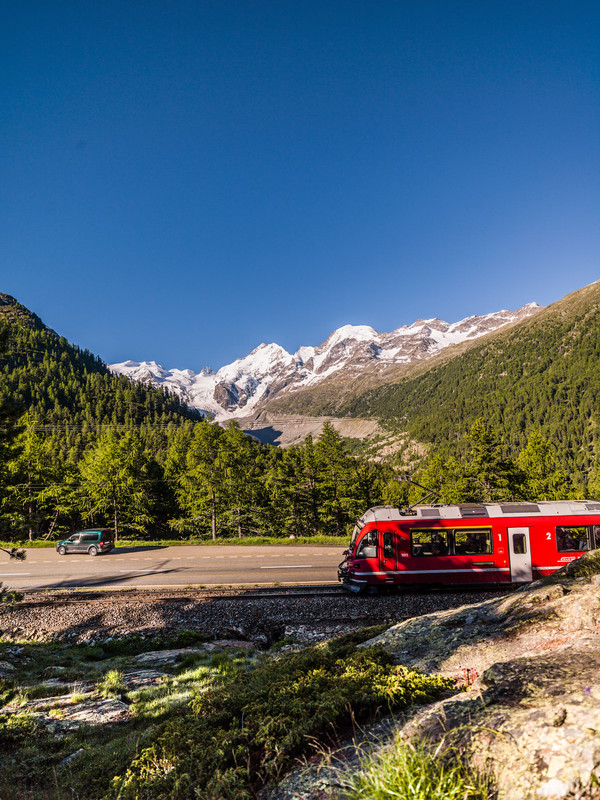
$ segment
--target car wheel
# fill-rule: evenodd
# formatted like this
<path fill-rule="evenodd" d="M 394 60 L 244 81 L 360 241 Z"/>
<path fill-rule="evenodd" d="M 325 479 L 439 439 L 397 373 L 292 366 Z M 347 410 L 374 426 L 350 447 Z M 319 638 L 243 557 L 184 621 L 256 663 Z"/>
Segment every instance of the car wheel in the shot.
<path fill-rule="evenodd" d="M 88 551 L 89 555 L 94 556 L 95 556 L 98 554 L 98 550 L 95 546 L 91 546 Z"/>
<path fill-rule="evenodd" d="M 58 549 L 58 553 L 62 556 L 64 556 L 66 553 L 66 549 L 64 546 L 60 546 Z"/>

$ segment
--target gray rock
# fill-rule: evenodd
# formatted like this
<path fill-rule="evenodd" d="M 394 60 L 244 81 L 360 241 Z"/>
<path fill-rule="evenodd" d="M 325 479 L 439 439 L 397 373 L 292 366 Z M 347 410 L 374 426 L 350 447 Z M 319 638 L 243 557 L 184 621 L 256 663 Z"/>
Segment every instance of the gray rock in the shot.
<path fill-rule="evenodd" d="M 61 767 L 65 766 L 69 764 L 76 759 L 85 752 L 85 748 L 81 748 L 76 751 L 62 760 L 58 766 Z"/>
<path fill-rule="evenodd" d="M 465 674 L 480 675 L 469 691 L 442 701 L 416 714 L 401 730 L 406 738 L 420 737 L 467 754 L 476 766 L 493 769 L 502 800 L 522 800 L 526 797 L 579 798 L 593 775 L 599 775 L 600 757 L 600 599 L 597 581 L 566 581 L 560 584 L 539 581 L 507 597 L 483 602 L 465 618 L 462 608 L 440 612 L 402 622 L 364 645 L 380 643 L 393 655 L 394 660 L 423 670 L 458 677 Z M 467 628 L 461 624 L 473 620 Z"/>

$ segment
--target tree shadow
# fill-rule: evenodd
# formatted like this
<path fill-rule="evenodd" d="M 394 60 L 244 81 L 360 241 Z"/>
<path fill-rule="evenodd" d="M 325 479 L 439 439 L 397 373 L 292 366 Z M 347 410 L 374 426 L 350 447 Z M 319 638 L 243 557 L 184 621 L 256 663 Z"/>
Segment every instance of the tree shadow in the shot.
<path fill-rule="evenodd" d="M 41 587 L 28 588 L 28 591 L 58 591 L 68 589 L 95 588 L 108 588 L 117 586 L 121 584 L 128 584 L 132 580 L 140 577 L 158 573 L 166 575 L 183 571 L 184 567 L 174 567 L 167 569 L 162 568 L 170 562 L 166 560 L 153 565 L 152 569 L 142 567 L 138 569 L 131 569 L 117 575 L 103 574 L 86 578 L 76 578 L 46 583 Z M 139 590 L 158 588 L 150 586 L 135 587 Z"/>

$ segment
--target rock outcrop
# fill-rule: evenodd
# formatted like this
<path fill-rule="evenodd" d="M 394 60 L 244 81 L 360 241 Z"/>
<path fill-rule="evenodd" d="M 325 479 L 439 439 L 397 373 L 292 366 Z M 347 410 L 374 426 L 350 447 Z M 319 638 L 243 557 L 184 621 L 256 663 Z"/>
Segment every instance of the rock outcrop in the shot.
<path fill-rule="evenodd" d="M 399 727 L 403 736 L 421 738 L 466 755 L 480 769 L 493 771 L 501 800 L 523 800 L 527 798 L 591 798 L 600 796 L 593 787 L 600 769 L 600 575 L 591 573 L 600 569 L 600 552 L 590 553 L 549 579 L 532 584 L 507 597 L 404 621 L 364 645 L 379 644 L 391 653 L 395 661 L 430 672 L 464 677 L 470 690 L 425 708 Z"/>

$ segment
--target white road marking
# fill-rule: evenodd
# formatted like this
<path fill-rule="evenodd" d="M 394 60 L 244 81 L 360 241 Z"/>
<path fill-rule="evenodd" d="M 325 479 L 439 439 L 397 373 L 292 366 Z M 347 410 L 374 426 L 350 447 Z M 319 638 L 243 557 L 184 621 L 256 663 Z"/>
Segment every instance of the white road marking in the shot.
<path fill-rule="evenodd" d="M 260 569 L 294 569 L 309 568 L 313 568 L 313 565 L 281 565 L 279 566 L 261 566 Z"/>

